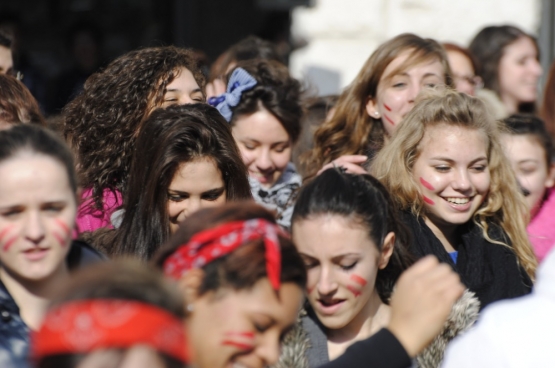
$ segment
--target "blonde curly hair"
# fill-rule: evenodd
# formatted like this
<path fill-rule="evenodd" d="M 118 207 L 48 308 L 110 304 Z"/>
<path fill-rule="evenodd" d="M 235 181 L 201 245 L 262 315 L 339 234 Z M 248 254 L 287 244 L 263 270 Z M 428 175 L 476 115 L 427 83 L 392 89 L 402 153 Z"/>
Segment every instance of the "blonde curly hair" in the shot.
<path fill-rule="evenodd" d="M 424 203 L 417 184 L 412 175 L 412 168 L 420 153 L 419 145 L 423 138 L 427 129 L 442 124 L 476 130 L 483 132 L 488 142 L 488 165 L 491 177 L 489 192 L 483 203 L 473 216 L 474 222 L 482 229 L 483 235 L 489 242 L 509 247 L 514 250 L 519 262 L 530 276 L 534 280 L 537 261 L 527 237 L 526 228 L 528 213 L 524 199 L 518 187 L 517 181 L 509 163 L 503 152 L 499 137 L 503 127 L 501 122 L 495 121 L 481 100 L 452 90 L 438 89 L 422 93 L 414 107 L 405 118 L 393 137 L 377 155 L 370 170 L 388 189 L 401 210 L 410 210 L 416 217 L 423 214 Z M 491 239 L 488 234 L 488 229 L 491 224 L 499 225 L 508 236 L 512 247 L 507 243 Z"/>

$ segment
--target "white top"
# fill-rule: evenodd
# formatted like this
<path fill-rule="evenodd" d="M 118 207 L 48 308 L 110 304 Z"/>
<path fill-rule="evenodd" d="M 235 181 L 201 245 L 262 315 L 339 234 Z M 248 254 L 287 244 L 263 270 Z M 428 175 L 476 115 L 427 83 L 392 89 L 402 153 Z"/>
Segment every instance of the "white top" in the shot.
<path fill-rule="evenodd" d="M 484 311 L 475 328 L 453 341 L 447 349 L 443 363 L 442 368 L 483 367 L 509 367 L 513 368 L 540 367 L 555 367 L 555 249 L 544 260 L 537 272 L 537 281 L 534 291 L 530 295 L 510 300 L 501 301 L 488 306 Z"/>

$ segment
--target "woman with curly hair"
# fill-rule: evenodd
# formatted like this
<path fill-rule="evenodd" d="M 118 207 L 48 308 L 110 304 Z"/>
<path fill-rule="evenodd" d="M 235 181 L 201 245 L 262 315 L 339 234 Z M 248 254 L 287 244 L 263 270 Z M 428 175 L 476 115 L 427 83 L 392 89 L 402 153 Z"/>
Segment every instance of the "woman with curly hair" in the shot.
<path fill-rule="evenodd" d="M 524 295 L 530 292 L 537 264 L 536 259 L 526 233 L 526 219 L 528 211 L 510 164 L 503 151 L 500 139 L 500 128 L 482 100 L 454 91 L 431 91 L 415 105 L 393 137 L 377 155 L 372 166 L 373 173 L 385 185 L 399 209 L 404 212 L 403 220 L 411 229 L 415 239 L 410 250 L 419 258 L 431 253 L 455 269 L 463 282 L 480 300 L 482 308 L 495 301 Z"/>
<path fill-rule="evenodd" d="M 251 189 L 255 201 L 276 212 L 278 223 L 285 228 L 289 228 L 296 193 L 301 184 L 301 178 L 291 160 L 292 149 L 300 135 L 303 110 L 300 100 L 301 92 L 300 82 L 290 76 L 288 69 L 277 61 L 253 60 L 238 63 L 237 67 L 228 75 L 227 92 L 220 96 L 210 99 L 209 103 L 215 105 L 230 124 L 232 132 L 248 170 Z"/>
<path fill-rule="evenodd" d="M 143 49 L 132 51 L 114 60 L 103 70 L 92 75 L 86 82 L 83 91 L 64 108 L 64 134 L 77 155 L 81 183 L 84 188 L 83 201 L 79 209 L 78 218 L 78 231 L 92 231 L 101 227 L 111 226 L 110 219 L 111 213 L 122 204 L 122 194 L 125 189 L 131 164 L 131 159 L 141 125 L 155 108 L 175 104 L 182 104 L 205 101 L 204 90 L 205 81 L 190 50 L 169 46 Z"/>
<path fill-rule="evenodd" d="M 44 126 L 46 125 L 45 121 L 40 110 L 37 102 L 25 85 L 14 77 L 6 74 L 0 74 L 0 129 L 6 129 L 15 124 L 28 123 Z"/>
<path fill-rule="evenodd" d="M 146 260 L 150 259 L 154 253 L 178 228 L 192 213 L 202 208 L 218 206 L 226 202 L 252 199 L 246 170 L 227 123 L 216 109 L 206 104 L 191 104 L 182 106 L 174 106 L 164 109 L 157 109 L 143 124 L 137 140 L 137 146 L 132 161 L 127 190 L 124 195 L 121 222 L 117 229 L 101 229 L 94 233 L 92 243 L 110 256 L 131 256 Z M 117 225 L 116 219 L 120 211 L 115 211 L 112 221 Z"/>
<path fill-rule="evenodd" d="M 342 166 L 352 173 L 366 173 L 366 169 L 359 167 L 372 158 L 399 126 L 404 116 L 412 109 L 416 97 L 423 88 L 444 85 L 454 87 L 445 50 L 439 43 L 432 39 L 425 39 L 413 34 L 406 33 L 398 36 L 380 45 L 367 61 L 351 84 L 344 90 L 335 106 L 333 117 L 327 121 L 316 131 L 314 139 L 314 148 L 301 159 L 308 168 L 307 177 L 315 176 L 319 171 L 336 166 Z"/>

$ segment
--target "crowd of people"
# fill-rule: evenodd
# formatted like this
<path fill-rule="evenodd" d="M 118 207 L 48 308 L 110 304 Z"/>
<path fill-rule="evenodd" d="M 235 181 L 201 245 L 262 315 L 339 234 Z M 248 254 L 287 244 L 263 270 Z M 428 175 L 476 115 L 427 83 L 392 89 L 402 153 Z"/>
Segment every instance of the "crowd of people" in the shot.
<path fill-rule="evenodd" d="M 254 368 L 377 367 L 555 367 L 555 356 L 549 348 L 555 335 L 555 219 L 555 145 L 555 66 L 551 68 L 542 100 L 537 93 L 541 69 L 536 38 L 513 26 L 489 26 L 479 32 L 467 48 L 406 33 L 386 41 L 372 53 L 353 81 L 338 96 L 310 97 L 302 82 L 292 77 L 275 46 L 252 36 L 228 48 L 209 69 L 201 68 L 193 50 L 171 46 L 138 49 L 122 55 L 88 77 L 80 92 L 64 107 L 60 116 L 46 118 L 9 60 L 10 36 L 0 35 L 0 367 L 77 367 L 81 368 L 144 367 Z"/>

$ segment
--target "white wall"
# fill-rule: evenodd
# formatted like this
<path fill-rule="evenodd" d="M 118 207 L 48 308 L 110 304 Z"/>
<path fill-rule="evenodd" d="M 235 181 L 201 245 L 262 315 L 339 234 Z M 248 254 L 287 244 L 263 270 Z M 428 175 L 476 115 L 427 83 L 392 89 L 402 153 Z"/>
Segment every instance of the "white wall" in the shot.
<path fill-rule="evenodd" d="M 323 95 L 337 93 L 352 81 L 367 58 L 379 44 L 403 32 L 412 32 L 424 37 L 431 37 L 441 41 L 450 41 L 466 46 L 476 33 L 486 25 L 513 24 L 530 33 L 538 34 L 541 8 L 541 0 L 313 0 L 314 6 L 309 8 L 299 7 L 293 11 L 292 33 L 294 37 L 308 41 L 307 46 L 294 52 L 290 60 L 291 73 L 299 78 L 307 79 Z"/>

